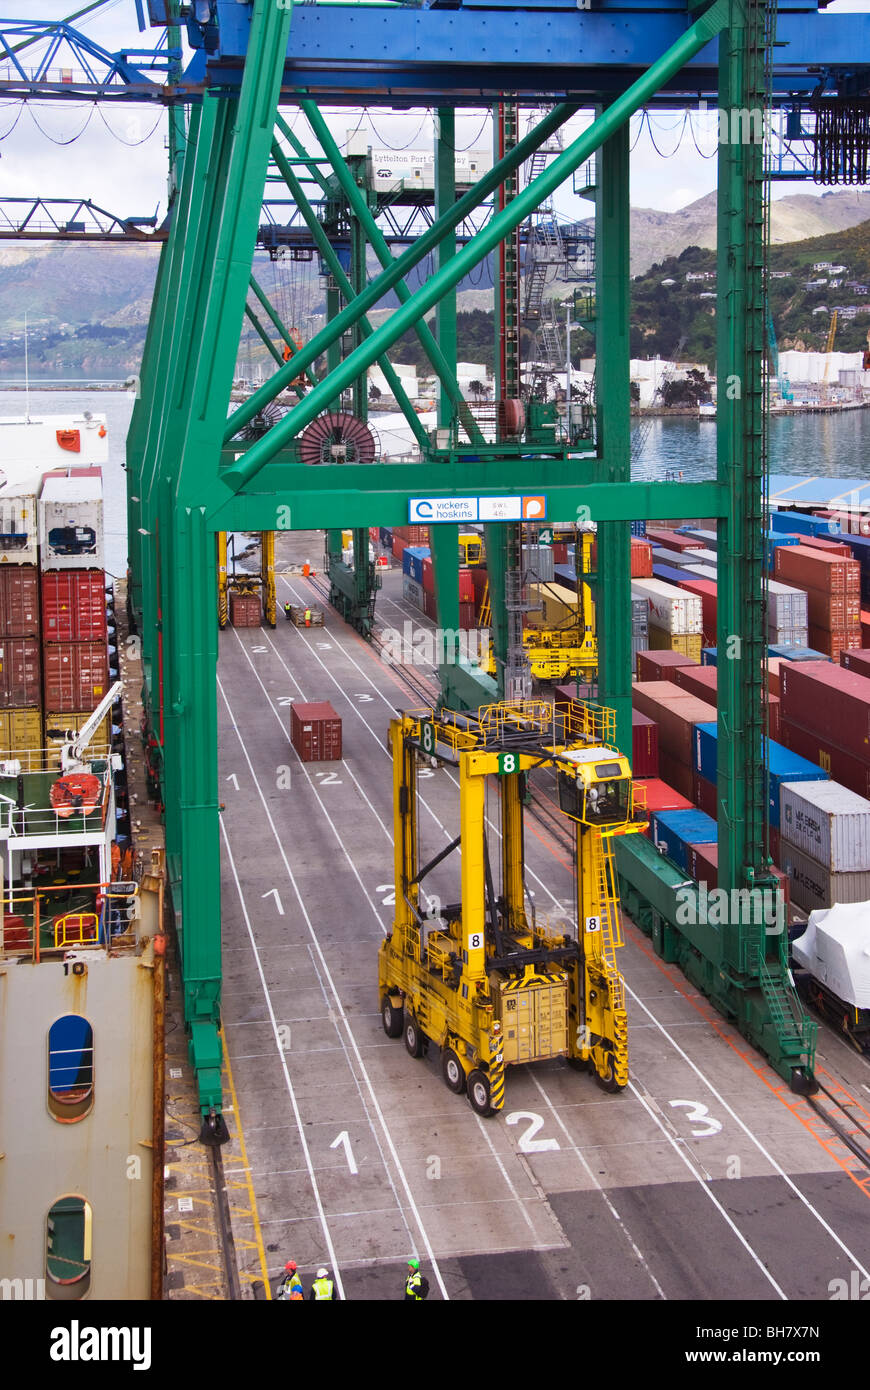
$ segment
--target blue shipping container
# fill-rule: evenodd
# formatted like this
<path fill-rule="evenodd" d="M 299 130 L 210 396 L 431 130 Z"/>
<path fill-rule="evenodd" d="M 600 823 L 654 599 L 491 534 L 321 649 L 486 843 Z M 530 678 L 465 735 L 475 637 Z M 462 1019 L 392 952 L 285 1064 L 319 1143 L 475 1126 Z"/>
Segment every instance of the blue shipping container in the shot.
<path fill-rule="evenodd" d="M 645 537 L 647 524 L 644 518 L 639 520 L 632 520 L 630 524 L 630 531 L 632 536 L 639 537 Z"/>
<path fill-rule="evenodd" d="M 558 564 L 554 564 L 554 580 L 557 582 L 572 588 L 576 588 L 577 578 L 576 570 L 572 565 Z"/>
<path fill-rule="evenodd" d="M 688 871 L 688 861 L 687 846 L 691 844 L 703 844 L 716 843 L 718 839 L 717 823 L 703 811 L 692 809 L 655 812 L 651 816 L 653 841 L 682 871 Z"/>
<path fill-rule="evenodd" d="M 792 661 L 824 661 L 828 662 L 832 659 L 827 654 L 815 651 L 807 647 L 794 647 L 786 645 L 778 644 L 768 646 L 768 656 L 782 658 Z"/>
<path fill-rule="evenodd" d="M 778 532 L 812 536 L 825 538 L 839 534 L 840 530 L 839 522 L 833 520 L 829 523 L 828 519 L 806 515 L 792 511 L 772 511 L 769 518 L 771 529 Z"/>
<path fill-rule="evenodd" d="M 693 576 L 685 573 L 684 569 L 662 564 L 655 563 L 653 566 L 653 577 L 660 580 L 676 585 L 693 578 L 697 579 L 699 576 Z"/>
<path fill-rule="evenodd" d="M 403 553 L 403 572 L 413 578 L 418 584 L 422 584 L 423 578 L 423 560 L 430 556 L 430 547 L 406 547 Z"/>
<path fill-rule="evenodd" d="M 780 788 L 782 784 L 791 781 L 828 780 L 829 773 L 816 764 L 801 757 L 777 742 L 764 739 L 763 743 L 766 757 L 769 761 L 768 786 L 768 806 L 769 822 L 772 827 L 778 828 L 780 823 Z M 717 747 L 718 727 L 716 723 L 705 723 L 694 726 L 694 769 L 707 780 L 715 784 L 717 776 Z"/>
<path fill-rule="evenodd" d="M 701 652 L 701 664 L 708 666 L 717 666 L 717 647 L 710 647 L 708 648 L 703 648 Z"/>
<path fill-rule="evenodd" d="M 766 561 L 768 570 L 772 575 L 775 570 L 775 551 L 781 545 L 796 546 L 800 544 L 800 537 L 796 535 L 784 535 L 773 532 L 769 532 L 766 539 Z"/>

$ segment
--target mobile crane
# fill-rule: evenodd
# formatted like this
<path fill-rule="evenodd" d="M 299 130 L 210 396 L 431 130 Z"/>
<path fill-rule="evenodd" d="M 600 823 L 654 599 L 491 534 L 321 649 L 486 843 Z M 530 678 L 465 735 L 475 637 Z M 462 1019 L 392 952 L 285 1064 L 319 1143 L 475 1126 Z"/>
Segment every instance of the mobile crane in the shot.
<path fill-rule="evenodd" d="M 614 747 L 615 715 L 591 703 L 566 716 L 543 700 L 483 706 L 474 716 L 445 710 L 408 713 L 390 722 L 390 739 L 393 758 L 395 911 L 393 929 L 379 950 L 379 988 L 383 1029 L 391 1039 L 403 1036 L 408 1053 L 420 1058 L 431 1041 L 440 1046 L 442 1078 L 455 1095 L 466 1091 L 473 1110 L 485 1117 L 504 1105 L 505 1066 L 564 1055 L 576 1068 L 591 1070 L 606 1091 L 620 1091 L 628 1082 L 628 1048 L 624 988 L 614 952 L 622 944 L 612 836 L 645 829 L 644 813 L 634 807 L 630 764 Z M 561 812 L 576 825 L 577 928 L 558 933 L 539 923 L 524 885 L 523 812 L 528 773 L 541 767 L 555 770 Z M 458 769 L 460 789 L 460 833 L 427 863 L 419 864 L 416 765 L 421 758 Z M 454 850 L 460 849 L 459 900 L 429 916 L 421 910 L 421 885 Z M 486 794 L 488 778 L 497 778 L 501 810 L 501 891 L 497 894 L 487 835 Z"/>

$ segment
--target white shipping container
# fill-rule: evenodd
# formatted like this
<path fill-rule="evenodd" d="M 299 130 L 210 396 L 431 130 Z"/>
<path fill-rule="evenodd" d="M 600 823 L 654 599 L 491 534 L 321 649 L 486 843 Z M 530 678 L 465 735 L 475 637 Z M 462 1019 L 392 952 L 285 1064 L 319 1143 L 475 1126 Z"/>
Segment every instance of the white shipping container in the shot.
<path fill-rule="evenodd" d="M 696 634 L 702 632 L 702 613 L 700 597 L 690 594 L 664 581 L 652 579 L 633 580 L 631 586 L 632 598 L 647 598 L 649 605 L 649 623 L 673 635 Z"/>
<path fill-rule="evenodd" d="M 552 546 L 522 545 L 522 562 L 523 570 L 529 581 L 549 582 L 554 580 L 554 556 Z"/>
<path fill-rule="evenodd" d="M 35 494 L 10 495 L 4 492 L 0 496 L 0 564 L 38 564 L 37 500 Z"/>
<path fill-rule="evenodd" d="M 685 567 L 687 576 L 692 574 L 696 577 L 710 580 L 716 584 L 718 580 L 718 573 L 716 567 L 708 564 L 693 564 Z"/>
<path fill-rule="evenodd" d="M 768 581 L 768 627 L 777 627 L 782 628 L 793 627 L 808 628 L 807 591 L 772 580 Z"/>
<path fill-rule="evenodd" d="M 780 831 L 782 839 L 802 850 L 835 873 L 870 871 L 870 801 L 836 782 L 821 780 L 817 782 L 783 783 L 780 789 Z"/>
<path fill-rule="evenodd" d="M 38 502 L 40 565 L 42 570 L 75 569 L 104 569 L 104 549 L 102 479 L 98 472 L 84 476 L 65 475 L 45 477 Z"/>
<path fill-rule="evenodd" d="M 780 867 L 790 880 L 791 901 L 808 913 L 820 908 L 832 907 L 836 904 L 864 902 L 870 899 L 870 872 L 862 871 L 835 873 L 811 856 L 782 838 L 780 842 Z"/>
<path fill-rule="evenodd" d="M 804 627 L 796 627 L 778 628 L 768 625 L 767 637 L 768 645 L 784 647 L 808 647 L 808 629 Z"/>
<path fill-rule="evenodd" d="M 422 611 L 424 607 L 423 590 L 421 585 L 407 575 L 403 575 L 403 598 L 408 602 Z"/>
<path fill-rule="evenodd" d="M 679 533 L 686 536 L 690 539 L 701 541 L 708 549 L 715 552 L 718 548 L 718 536 L 716 530 L 708 530 L 702 529 L 688 528 Z"/>
<path fill-rule="evenodd" d="M 697 551 L 676 551 L 662 547 L 654 547 L 652 553 L 654 562 L 665 564 L 678 568 L 687 568 L 691 565 L 697 563 Z"/>

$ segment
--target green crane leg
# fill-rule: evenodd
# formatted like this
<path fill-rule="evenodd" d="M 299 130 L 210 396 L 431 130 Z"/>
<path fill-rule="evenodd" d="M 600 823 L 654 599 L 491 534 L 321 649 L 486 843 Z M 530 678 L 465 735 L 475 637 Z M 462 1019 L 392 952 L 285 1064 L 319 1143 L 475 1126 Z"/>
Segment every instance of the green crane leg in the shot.
<path fill-rule="evenodd" d="M 448 708 L 453 707 L 453 682 L 459 646 L 458 526 L 442 524 L 430 527 L 430 544 L 433 562 L 436 602 L 436 621 L 443 639 L 438 644 L 438 662 L 442 701 Z M 435 215 L 437 221 L 455 202 L 455 113 L 451 107 L 437 110 L 434 161 L 435 185 Z M 442 375 L 437 410 L 438 426 L 450 425 L 453 413 L 453 402 L 445 378 L 456 384 L 457 336 L 456 294 L 455 289 L 438 302 L 436 309 L 436 328 L 438 343 L 446 370 Z M 436 259 L 439 270 L 456 252 L 456 232 L 448 232 L 437 245 Z M 410 296 L 404 285 L 406 299 Z"/>
<path fill-rule="evenodd" d="M 630 482 L 629 251 L 629 128 L 625 125 L 601 147 L 598 158 L 599 177 L 596 216 L 596 302 L 603 308 L 596 321 L 596 388 L 598 449 L 607 460 L 602 481 Z M 631 721 L 630 525 L 626 522 L 604 522 L 597 527 L 598 573 L 607 579 L 597 585 L 597 623 L 599 658 L 599 699 L 617 712 L 617 748 L 631 756 Z"/>
<path fill-rule="evenodd" d="M 487 225 L 373 334 L 371 338 L 343 362 L 335 383 L 321 383 L 291 412 L 221 475 L 228 486 L 238 492 L 277 452 L 320 412 L 332 388 L 343 389 L 432 307 L 477 264 L 545 198 L 549 195 L 638 109 L 718 32 L 727 19 L 726 0 L 714 0 L 714 5 L 599 118 L 502 211 L 494 216 Z M 359 296 L 354 317 L 364 310 L 364 296 Z M 273 389 L 281 375 L 280 371 L 269 385 Z"/>
<path fill-rule="evenodd" d="M 303 349 L 302 364 L 307 366 L 326 349 L 327 343 L 350 327 L 357 317 L 371 308 L 434 249 L 445 232 L 454 228 L 483 202 L 508 173 L 516 169 L 562 124 L 579 108 L 574 104 L 562 104 L 554 108 L 505 158 L 503 164 L 497 165 L 479 180 L 454 206 L 446 216 L 424 232 L 403 254 L 392 262 L 391 268 L 368 285 L 357 302 L 343 311 L 341 320 L 327 326 Z M 285 370 L 263 386 L 240 410 L 235 427 L 225 435 L 225 443 L 289 382 L 291 374 Z M 276 124 L 293 146 L 301 151 L 302 147 L 279 115 Z M 315 171 L 319 182 L 321 176 Z"/>

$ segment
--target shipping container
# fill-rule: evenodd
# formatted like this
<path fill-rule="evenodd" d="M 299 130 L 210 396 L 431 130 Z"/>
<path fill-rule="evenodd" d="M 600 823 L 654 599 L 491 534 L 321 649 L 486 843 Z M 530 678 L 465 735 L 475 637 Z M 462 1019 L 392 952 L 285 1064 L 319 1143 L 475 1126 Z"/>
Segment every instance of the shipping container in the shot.
<path fill-rule="evenodd" d="M 38 771 L 42 769 L 43 730 L 41 710 L 32 708 L 19 709 L 5 709 L 0 712 L 0 760 L 19 760 L 23 771 Z"/>
<path fill-rule="evenodd" d="M 717 666 L 717 648 L 716 646 L 702 648 L 701 661 L 701 665 Z"/>
<path fill-rule="evenodd" d="M 783 647 L 775 645 L 768 645 L 768 657 L 785 657 L 789 664 L 802 663 L 823 663 L 830 660 L 824 653 L 810 647 Z"/>
<path fill-rule="evenodd" d="M 870 872 L 870 801 L 838 783 L 830 780 L 814 782 L 786 783 L 781 786 L 780 834 L 783 840 L 803 851 L 835 873 L 854 872 Z"/>
<path fill-rule="evenodd" d="M 39 612 L 39 589 L 38 570 L 34 565 L 17 565 L 0 566 L 0 637 L 38 637 L 40 629 Z M 100 574 L 100 597 L 103 614 L 103 630 L 105 634 L 105 598 L 103 578 Z"/>
<path fill-rule="evenodd" d="M 808 638 L 812 646 L 816 648 L 824 655 L 830 657 L 831 661 L 838 664 L 842 653 L 854 649 L 858 649 L 860 644 L 860 628 L 858 623 L 848 626 L 835 628 L 831 630 L 809 626 Z"/>
<path fill-rule="evenodd" d="M 842 667 L 870 679 L 870 649 L 864 648 L 845 650 L 841 653 L 840 661 Z"/>
<path fill-rule="evenodd" d="M 61 768 L 61 751 L 63 744 L 75 738 L 80 730 L 91 717 L 91 712 L 52 712 L 45 712 L 44 720 L 46 759 L 46 767 L 52 770 Z M 93 757 L 108 757 L 111 750 L 111 710 L 104 717 L 92 735 L 87 746 L 87 755 Z"/>
<path fill-rule="evenodd" d="M 104 568 L 102 479 L 97 469 L 86 476 L 48 474 L 44 477 L 38 503 L 40 565 L 43 570 Z"/>
<path fill-rule="evenodd" d="M 405 539 L 395 534 L 394 531 L 392 542 L 392 552 L 393 556 L 397 561 L 402 562 L 404 552 L 408 544 Z"/>
<path fill-rule="evenodd" d="M 691 771 L 693 764 L 693 728 L 696 723 L 705 723 L 716 719 L 716 710 L 710 704 L 695 697 L 671 683 L 654 681 L 635 684 L 632 691 L 632 705 L 658 724 L 660 761 L 663 752 Z"/>
<path fill-rule="evenodd" d="M 687 870 L 690 876 L 696 883 L 705 885 L 708 893 L 713 891 L 718 885 L 718 844 L 713 842 L 698 844 L 688 844 L 687 849 Z"/>
<path fill-rule="evenodd" d="M 811 588 L 806 588 L 807 600 L 808 626 L 830 630 L 834 628 L 850 625 L 860 628 L 860 599 L 857 594 L 851 596 L 841 592 L 837 593 L 826 592 Z"/>
<path fill-rule="evenodd" d="M 774 531 L 784 533 L 830 538 L 831 534 L 827 520 L 810 514 L 787 510 L 771 510 L 769 517 L 770 528 Z"/>
<path fill-rule="evenodd" d="M 555 559 L 552 546 L 532 545 L 522 545 L 522 569 L 528 580 L 536 580 L 542 582 L 551 582 L 554 578 L 554 569 Z"/>
<path fill-rule="evenodd" d="M 529 602 L 533 607 L 524 616 L 526 627 L 538 630 L 544 629 L 563 630 L 567 638 L 571 636 L 572 630 L 576 633 L 579 622 L 578 594 L 562 585 L 554 583 L 549 585 L 533 584 L 528 585 Z"/>
<path fill-rule="evenodd" d="M 381 546 L 390 551 L 392 547 L 393 534 L 392 528 L 380 526 L 379 529 L 379 539 Z"/>
<path fill-rule="evenodd" d="M 459 624 L 461 630 L 470 630 L 476 627 L 476 610 L 474 602 L 460 602 L 459 609 Z"/>
<path fill-rule="evenodd" d="M 824 776 L 817 765 L 798 755 L 787 747 L 770 739 L 763 738 L 764 756 L 768 764 L 768 782 L 767 791 L 769 824 L 778 828 L 780 823 L 780 789 L 784 782 L 814 782 Z M 715 784 L 717 776 L 718 727 L 716 723 L 697 723 L 694 729 L 694 770 L 708 781 Z"/>
<path fill-rule="evenodd" d="M 716 821 L 718 809 L 717 802 L 717 787 L 715 783 L 709 781 L 696 771 L 693 771 L 692 800 L 695 806 Z"/>
<path fill-rule="evenodd" d="M 845 595 L 855 598 L 860 597 L 860 570 L 856 561 L 852 561 L 803 546 L 791 547 L 779 547 L 776 556 L 776 578 L 806 589 Z"/>
<path fill-rule="evenodd" d="M 700 599 L 662 581 L 651 579 L 631 581 L 632 598 L 646 598 L 649 605 L 649 622 L 651 627 L 657 627 L 673 634 L 701 633 L 701 606 Z"/>
<path fill-rule="evenodd" d="M 697 664 L 683 653 L 671 650 L 654 651 L 649 649 L 638 653 L 637 672 L 639 682 L 660 681 L 674 681 L 676 669 Z"/>
<path fill-rule="evenodd" d="M 815 548 L 823 550 L 827 553 L 849 559 L 853 557 L 850 547 L 846 541 L 839 541 L 820 536 L 808 536 L 803 538 L 801 543 L 810 548 Z"/>
<path fill-rule="evenodd" d="M 434 622 L 437 621 L 437 606 L 435 594 L 426 592 L 424 588 L 423 595 L 423 610 L 425 615 Z"/>
<path fill-rule="evenodd" d="M 0 640 L 0 708 L 5 709 L 37 708 L 41 706 L 40 663 L 40 645 L 38 639 L 28 638 L 9 638 Z"/>
<path fill-rule="evenodd" d="M 780 851 L 782 868 L 789 878 L 792 901 L 807 913 L 839 903 L 866 902 L 870 897 L 870 872 L 850 872 L 836 873 L 782 838 Z"/>
<path fill-rule="evenodd" d="M 291 707 L 291 744 L 303 762 L 340 760 L 342 756 L 342 722 L 329 702 L 294 703 Z"/>
<path fill-rule="evenodd" d="M 407 575 L 403 575 L 403 599 L 422 612 L 423 610 L 423 598 L 424 592 L 421 585 Z"/>
<path fill-rule="evenodd" d="M 692 809 L 691 800 L 682 795 L 659 778 L 633 779 L 635 805 L 639 808 L 645 807 L 647 816 L 651 817 L 654 811 L 684 809 Z M 651 824 L 642 832 L 651 839 Z"/>
<path fill-rule="evenodd" d="M 717 701 L 718 669 L 712 666 L 703 666 L 685 665 L 675 669 L 673 673 L 674 682 L 677 686 L 698 698 L 715 706 Z"/>
<path fill-rule="evenodd" d="M 702 632 L 705 643 L 711 644 L 716 641 L 717 633 L 717 582 L 706 579 L 687 575 L 678 581 L 678 586 L 700 599 L 702 612 Z"/>
<path fill-rule="evenodd" d="M 870 611 L 862 608 L 860 615 L 861 633 L 861 648 L 864 649 L 870 647 Z"/>
<path fill-rule="evenodd" d="M 235 628 L 260 626 L 262 619 L 262 601 L 259 594 L 249 593 L 245 594 L 231 592 L 229 596 L 229 614 L 230 624 Z"/>
<path fill-rule="evenodd" d="M 434 593 L 434 568 L 431 556 L 426 556 L 422 562 L 422 572 L 421 585 L 425 593 Z M 411 574 L 410 568 L 402 571 Z M 406 551 L 407 556 L 410 552 Z"/>
<path fill-rule="evenodd" d="M 679 551 L 696 550 L 702 545 L 692 537 L 670 529 L 656 528 L 651 528 L 647 524 L 646 537 L 654 546 L 660 546 Z"/>
<path fill-rule="evenodd" d="M 44 571 L 41 584 L 42 610 L 42 634 L 44 642 L 67 641 L 105 641 L 107 628 L 104 573 L 97 570 Z M 233 626 L 240 625 L 233 619 Z"/>
<path fill-rule="evenodd" d="M 0 498 L 0 565 L 37 565 L 39 558 L 39 543 L 36 495 L 27 493 L 11 494 L 5 492 Z"/>
<path fill-rule="evenodd" d="M 802 727 L 865 759 L 870 758 L 870 679 L 836 665 L 825 663 L 790 664 L 782 669 L 780 681 L 783 721 Z"/>
<path fill-rule="evenodd" d="M 854 753 L 846 751 L 808 731 L 802 729 L 782 719 L 781 736 L 785 746 L 818 766 L 824 774 L 861 796 L 870 799 L 870 760 L 857 757 Z"/>
<path fill-rule="evenodd" d="M 712 581 L 714 583 L 718 583 L 718 571 L 716 567 L 705 563 L 686 565 L 683 570 L 686 575 L 691 574 L 698 578 Z"/>
<path fill-rule="evenodd" d="M 769 647 L 773 647 L 780 651 L 793 650 L 806 650 L 809 638 L 809 629 L 805 627 L 782 627 L 778 628 L 768 625 L 767 632 L 767 640 Z"/>
<path fill-rule="evenodd" d="M 106 643 L 93 642 L 89 643 L 54 643 L 43 646 L 45 708 L 60 712 L 93 710 L 108 691 L 108 654 Z"/>
<path fill-rule="evenodd" d="M 430 553 L 427 547 L 416 547 L 408 545 L 402 555 L 403 573 L 408 575 L 422 586 L 423 582 L 423 563 Z"/>
<path fill-rule="evenodd" d="M 648 628 L 648 643 L 649 649 L 670 650 L 687 657 L 693 662 L 697 663 L 700 659 L 702 649 L 703 637 L 701 633 L 675 634 L 670 634 L 659 628 L 652 627 Z"/>
<path fill-rule="evenodd" d="M 655 546 L 652 551 L 653 565 L 660 564 L 682 569 L 695 565 L 699 563 L 697 550 L 686 550 L 680 551 L 665 547 Z"/>
<path fill-rule="evenodd" d="M 675 567 L 657 561 L 653 563 L 652 572 L 652 577 L 663 582 L 679 586 L 680 582 L 685 578 L 685 573 L 683 569 Z"/>
<path fill-rule="evenodd" d="M 654 721 L 638 710 L 632 709 L 632 772 L 635 777 L 659 777 L 659 761 L 658 728 Z"/>
<path fill-rule="evenodd" d="M 652 838 L 657 847 L 683 871 L 688 872 L 688 844 L 716 843 L 718 836 L 718 828 L 715 821 L 703 812 L 693 808 L 689 810 L 668 810 L 655 812 L 652 816 Z"/>
<path fill-rule="evenodd" d="M 693 797 L 693 773 L 691 765 L 679 758 L 664 750 L 660 750 L 659 757 L 659 776 L 676 791 L 686 798 L 691 802 Z"/>
<path fill-rule="evenodd" d="M 768 626 L 776 628 L 807 628 L 809 623 L 807 594 L 805 590 L 771 579 L 768 583 Z"/>

